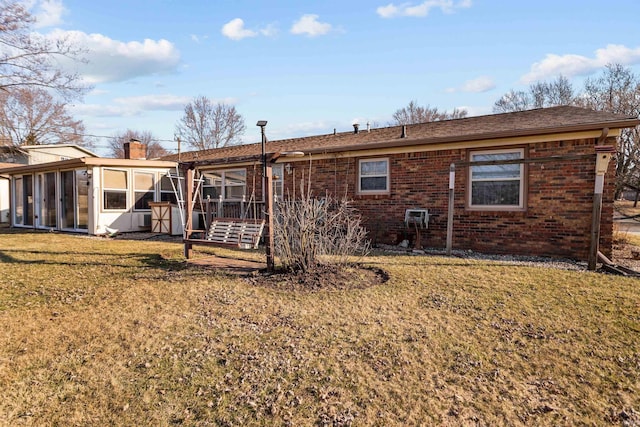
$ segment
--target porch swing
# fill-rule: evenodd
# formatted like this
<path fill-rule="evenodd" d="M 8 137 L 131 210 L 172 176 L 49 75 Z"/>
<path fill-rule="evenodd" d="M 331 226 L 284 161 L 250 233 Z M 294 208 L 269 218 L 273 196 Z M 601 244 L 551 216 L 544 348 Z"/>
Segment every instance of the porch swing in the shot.
<path fill-rule="evenodd" d="M 182 197 L 182 185 L 174 185 L 174 189 L 180 210 L 186 214 L 181 216 L 184 231 L 183 238 L 185 245 L 185 252 L 194 244 L 218 246 L 235 247 L 242 249 L 257 249 L 265 226 L 265 219 L 257 219 L 257 204 L 255 198 L 255 186 L 248 203 L 249 209 L 245 209 L 239 218 L 220 217 L 220 210 L 215 217 L 212 212 L 210 199 L 205 205 L 200 194 L 201 186 L 205 179 L 200 172 L 188 168 L 185 178 L 187 194 Z M 195 204 L 199 204 L 200 212 L 204 214 L 204 227 L 200 229 L 192 229 Z M 252 219 L 246 216 L 252 209 L 254 214 Z"/>

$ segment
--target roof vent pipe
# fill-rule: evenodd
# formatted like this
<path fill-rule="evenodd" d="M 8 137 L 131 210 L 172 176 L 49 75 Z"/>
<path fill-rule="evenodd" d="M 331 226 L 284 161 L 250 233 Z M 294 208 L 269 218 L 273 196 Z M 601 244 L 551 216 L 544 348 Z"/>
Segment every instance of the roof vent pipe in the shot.
<path fill-rule="evenodd" d="M 405 138 L 407 137 L 406 126 L 407 125 L 403 125 L 402 127 L 401 138 Z"/>
<path fill-rule="evenodd" d="M 336 129 L 335 127 L 333 130 L 333 135 L 336 135 L 337 134 Z"/>
<path fill-rule="evenodd" d="M 358 134 L 359 132 L 359 125 L 358 123 L 354 123 L 353 125 L 354 129 L 354 134 Z"/>
<path fill-rule="evenodd" d="M 370 124 L 371 123 L 367 122 L 367 132 L 370 132 L 371 130 Z"/>

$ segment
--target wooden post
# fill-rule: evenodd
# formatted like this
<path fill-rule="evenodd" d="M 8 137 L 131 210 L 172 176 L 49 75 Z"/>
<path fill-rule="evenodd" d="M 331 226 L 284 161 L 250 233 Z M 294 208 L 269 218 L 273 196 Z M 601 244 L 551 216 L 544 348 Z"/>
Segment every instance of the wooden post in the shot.
<path fill-rule="evenodd" d="M 207 233 L 211 225 L 213 217 L 212 208 L 212 202 L 209 195 L 205 202 L 206 209 L 205 207 L 205 225 L 204 229 Z"/>
<path fill-rule="evenodd" d="M 187 241 L 191 236 L 193 220 L 192 216 L 193 212 L 193 194 L 194 172 L 193 168 L 188 168 L 185 173 L 185 178 L 184 182 L 185 187 L 184 192 L 185 198 L 184 202 L 185 212 L 185 229 L 183 232 L 184 240 L 184 255 L 186 259 L 190 258 L 192 250 L 192 244 Z"/>
<path fill-rule="evenodd" d="M 607 171 L 609 162 L 613 153 L 615 153 L 615 148 L 611 146 L 596 146 L 596 172 L 594 192 L 592 216 L 591 238 L 588 262 L 588 269 L 592 271 L 596 269 L 598 257 L 600 233 L 600 225 L 601 217 L 604 182 L 605 175 Z"/>
<path fill-rule="evenodd" d="M 450 166 L 449 183 L 448 215 L 447 220 L 447 232 L 446 249 L 446 253 L 449 257 L 452 253 L 453 226 L 454 203 L 455 199 L 454 197 L 455 177 L 455 165 L 453 162 Z"/>
<path fill-rule="evenodd" d="M 267 162 L 265 169 L 264 186 L 266 217 L 266 230 L 265 247 L 267 270 L 271 272 L 275 270 L 274 259 L 274 239 L 273 216 L 273 197 L 272 174 L 272 167 L 271 162 Z"/>

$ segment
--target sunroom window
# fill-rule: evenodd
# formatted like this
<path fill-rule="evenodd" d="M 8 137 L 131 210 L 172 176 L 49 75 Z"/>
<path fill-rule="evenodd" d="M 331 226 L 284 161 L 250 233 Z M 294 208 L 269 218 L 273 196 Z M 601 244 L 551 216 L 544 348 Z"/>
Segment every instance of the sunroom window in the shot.
<path fill-rule="evenodd" d="M 150 210 L 149 202 L 153 202 L 155 198 L 154 178 L 154 174 L 148 173 L 134 172 L 134 187 L 135 201 L 134 210 Z"/>
<path fill-rule="evenodd" d="M 471 162 L 493 162 L 489 164 L 470 166 L 470 186 L 469 205 L 473 208 L 485 208 L 516 209 L 523 208 L 524 204 L 524 163 L 499 163 L 522 159 L 524 155 L 524 150 L 518 149 L 516 150 L 498 150 L 478 152 L 472 152 L 470 156 Z"/>
<path fill-rule="evenodd" d="M 105 169 L 103 172 L 103 206 L 105 210 L 123 210 L 127 208 L 127 192 L 128 186 L 127 171 L 123 170 L 119 170 Z"/>

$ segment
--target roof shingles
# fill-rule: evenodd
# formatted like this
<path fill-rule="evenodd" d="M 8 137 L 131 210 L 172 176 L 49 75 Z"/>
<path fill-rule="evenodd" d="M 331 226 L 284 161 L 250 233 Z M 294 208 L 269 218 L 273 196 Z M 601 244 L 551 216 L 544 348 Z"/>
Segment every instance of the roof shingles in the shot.
<path fill-rule="evenodd" d="M 460 119 L 406 125 L 406 137 L 401 139 L 402 126 L 394 126 L 354 132 L 345 132 L 273 141 L 267 143 L 267 153 L 299 151 L 308 152 L 352 150 L 369 148 L 380 144 L 398 141 L 403 145 L 424 144 L 452 141 L 464 141 L 484 139 L 492 137 L 503 137 L 542 134 L 575 130 L 597 129 L 603 127 L 633 127 L 640 123 L 637 118 L 610 113 L 596 111 L 570 106 L 561 106 L 548 108 L 500 114 L 471 117 Z M 261 143 L 256 143 L 199 151 L 185 152 L 180 155 L 180 161 L 185 162 L 253 157 L 261 155 Z M 178 161 L 178 154 L 162 158 L 164 160 Z"/>

